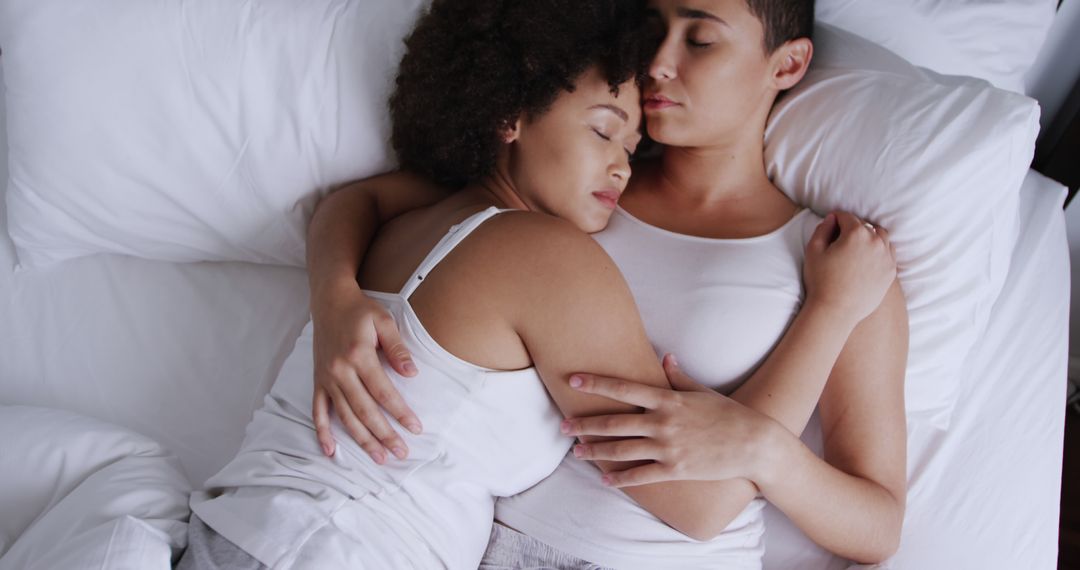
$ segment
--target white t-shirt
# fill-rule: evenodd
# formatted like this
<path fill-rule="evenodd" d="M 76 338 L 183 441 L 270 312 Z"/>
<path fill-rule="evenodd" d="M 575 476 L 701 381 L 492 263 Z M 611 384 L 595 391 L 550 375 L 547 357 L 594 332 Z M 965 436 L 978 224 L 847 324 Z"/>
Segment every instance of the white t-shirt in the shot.
<path fill-rule="evenodd" d="M 765 235 L 743 239 L 713 239 L 677 234 L 646 224 L 618 207 L 607 229 L 594 236 L 621 269 L 635 298 L 647 332 L 658 354 L 675 353 L 685 373 L 722 393 L 731 393 L 751 375 L 777 344 L 801 307 L 804 294 L 802 275 L 805 245 L 821 219 L 809 210 L 802 210 L 783 226 Z M 565 552 L 604 566 L 620 568 L 760 568 L 763 551 L 763 499 L 755 499 L 720 536 L 710 541 L 697 541 L 669 527 L 619 490 L 601 485 L 600 470 L 568 453 L 553 475 L 523 493 L 497 501 L 497 520 Z"/>

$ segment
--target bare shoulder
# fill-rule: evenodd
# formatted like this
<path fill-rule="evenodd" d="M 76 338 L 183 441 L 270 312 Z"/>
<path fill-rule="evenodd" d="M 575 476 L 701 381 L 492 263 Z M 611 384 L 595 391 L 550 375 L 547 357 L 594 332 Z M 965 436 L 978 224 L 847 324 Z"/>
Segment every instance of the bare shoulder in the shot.
<path fill-rule="evenodd" d="M 497 215 L 474 230 L 442 263 L 456 275 L 468 275 L 468 279 L 457 282 L 456 286 L 471 289 L 460 293 L 480 294 L 493 303 L 505 308 L 512 306 L 516 315 L 524 304 L 534 308 L 540 306 L 565 306 L 573 296 L 579 300 L 594 299 L 605 294 L 619 296 L 612 291 L 628 290 L 620 272 L 605 251 L 588 235 L 569 222 L 552 216 L 538 213 L 511 211 Z"/>
<path fill-rule="evenodd" d="M 453 190 L 436 183 L 423 176 L 403 171 L 394 171 L 353 182 L 331 192 L 331 195 L 338 194 L 362 196 L 373 201 L 380 218 L 385 221 L 412 210 L 432 205 L 450 196 Z"/>
<path fill-rule="evenodd" d="M 476 230 L 477 247 L 485 258 L 504 266 L 519 269 L 530 267 L 534 269 L 560 273 L 580 270 L 584 267 L 592 267 L 598 270 L 613 263 L 602 248 L 587 234 L 566 220 L 540 213 L 513 211 L 503 213 L 493 218 Z"/>
<path fill-rule="evenodd" d="M 446 195 L 451 190 L 438 184 L 423 176 L 405 171 L 392 171 L 345 184 L 341 189 L 376 186 L 381 187 L 404 188 L 417 188 Z"/>

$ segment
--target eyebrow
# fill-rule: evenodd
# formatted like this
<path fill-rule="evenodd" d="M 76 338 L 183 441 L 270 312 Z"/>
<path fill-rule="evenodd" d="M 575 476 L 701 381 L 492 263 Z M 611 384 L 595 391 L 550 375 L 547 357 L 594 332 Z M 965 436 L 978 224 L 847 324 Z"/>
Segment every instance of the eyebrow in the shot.
<path fill-rule="evenodd" d="M 618 107 L 614 105 L 610 104 L 599 104 L 591 107 L 590 106 L 590 110 L 595 109 L 605 109 L 610 111 L 615 114 L 625 122 L 629 121 L 629 116 L 625 111 Z"/>
<path fill-rule="evenodd" d="M 680 7 L 676 8 L 676 13 L 679 17 L 696 20 L 711 20 L 726 26 L 731 27 L 726 21 L 715 15 L 702 10 Z"/>

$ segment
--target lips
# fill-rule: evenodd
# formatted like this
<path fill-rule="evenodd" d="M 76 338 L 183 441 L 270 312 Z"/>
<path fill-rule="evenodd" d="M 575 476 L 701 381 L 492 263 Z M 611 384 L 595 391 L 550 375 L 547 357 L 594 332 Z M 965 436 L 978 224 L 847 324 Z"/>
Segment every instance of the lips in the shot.
<path fill-rule="evenodd" d="M 620 192 L 613 190 L 606 190 L 594 192 L 592 194 L 601 204 L 610 209 L 614 209 L 618 202 L 620 196 Z"/>
<path fill-rule="evenodd" d="M 660 94 L 649 95 L 645 100 L 644 107 L 647 110 L 660 110 L 679 105 L 679 104 Z"/>

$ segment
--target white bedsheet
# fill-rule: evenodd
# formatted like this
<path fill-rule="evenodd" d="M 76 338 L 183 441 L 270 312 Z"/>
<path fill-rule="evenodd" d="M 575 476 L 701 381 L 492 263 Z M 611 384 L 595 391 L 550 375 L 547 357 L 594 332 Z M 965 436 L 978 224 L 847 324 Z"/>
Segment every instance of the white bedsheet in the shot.
<path fill-rule="evenodd" d="M 117 256 L 98 256 L 70 262 L 49 270 L 12 273 L 14 258 L 0 199 L 0 403 L 36 405 L 72 410 L 122 425 L 162 442 L 180 458 L 189 477 L 196 486 L 219 468 L 239 446 L 245 427 L 308 317 L 306 276 L 301 270 L 239 263 L 171 264 Z M 1059 186 L 1033 173 L 1026 180 L 1021 203 L 1022 232 L 1009 280 L 985 338 L 969 363 L 962 401 L 948 433 L 910 425 L 909 504 L 902 546 L 893 566 L 897 568 L 1051 568 L 1055 566 L 1067 346 L 1068 258 Z M 773 510 L 768 517 L 766 565 L 775 568 L 844 568 L 846 564 L 819 550 Z M 7 180 L 6 143 L 0 142 L 0 180 Z M 820 431 L 810 430 L 806 438 L 820 449 Z"/>

